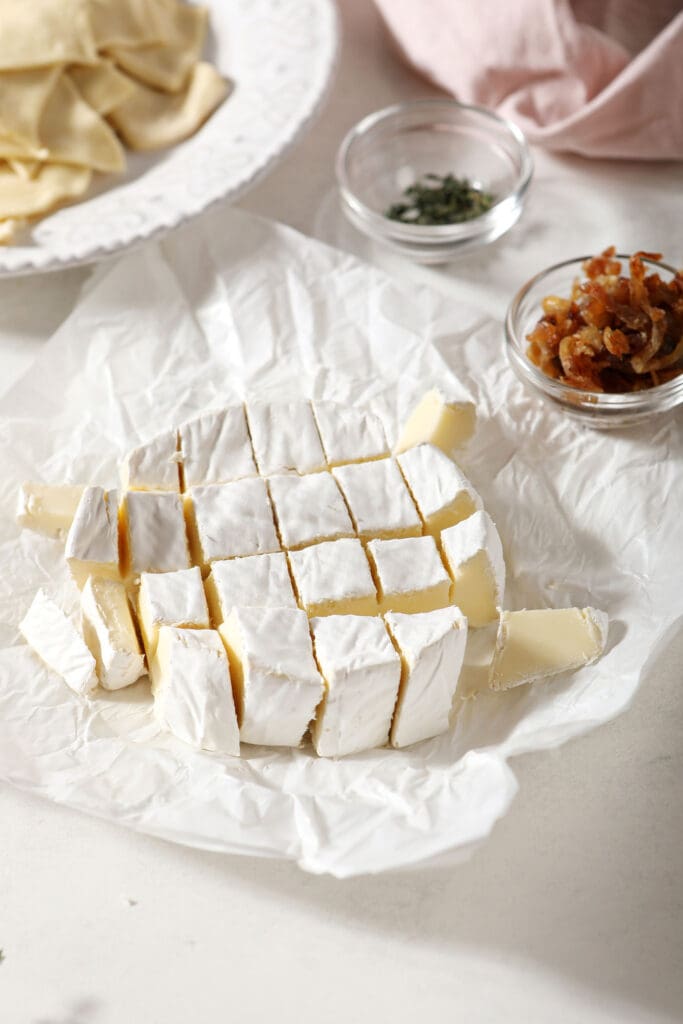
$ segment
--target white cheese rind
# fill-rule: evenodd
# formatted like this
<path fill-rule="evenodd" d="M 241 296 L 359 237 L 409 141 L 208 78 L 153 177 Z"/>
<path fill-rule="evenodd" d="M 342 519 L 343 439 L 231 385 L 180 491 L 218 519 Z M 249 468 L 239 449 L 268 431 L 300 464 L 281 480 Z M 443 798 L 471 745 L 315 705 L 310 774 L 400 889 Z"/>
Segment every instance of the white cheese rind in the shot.
<path fill-rule="evenodd" d="M 421 599 L 435 607 L 441 607 L 448 604 L 450 599 L 451 581 L 444 567 L 433 536 L 416 537 L 369 541 L 367 548 L 379 588 L 380 610 L 413 610 L 408 608 L 394 609 L 393 605 L 403 602 L 419 604 Z M 415 611 L 426 611 L 432 609 L 416 607 Z"/>
<path fill-rule="evenodd" d="M 464 518 L 483 507 L 481 499 L 470 482 L 450 458 L 439 448 L 431 444 L 421 444 L 399 455 L 398 460 L 401 470 L 422 517 L 428 527 L 441 530 Z"/>
<path fill-rule="evenodd" d="M 600 610 L 588 607 L 583 609 L 578 608 L 505 611 L 501 613 L 495 651 L 490 670 L 489 681 L 492 690 L 503 690 L 544 679 L 557 674 L 575 670 L 596 661 L 605 649 L 608 627 L 608 616 Z"/>
<path fill-rule="evenodd" d="M 401 675 L 401 663 L 381 619 L 355 615 L 334 615 L 311 620 L 316 658 L 326 683 L 325 697 L 311 730 L 313 744 L 319 756 L 338 757 L 381 746 L 387 743 Z"/>
<path fill-rule="evenodd" d="M 368 462 L 337 467 L 333 471 L 345 497 L 359 535 L 364 538 L 376 536 L 418 536 L 422 531 L 420 518 L 396 461 L 392 457 Z"/>
<path fill-rule="evenodd" d="M 323 682 L 314 660 L 307 616 L 301 610 L 284 608 L 235 608 L 219 629 L 227 649 L 238 696 L 240 734 L 243 742 L 269 746 L 299 746 L 323 694 Z"/>
<path fill-rule="evenodd" d="M 390 612 L 384 618 L 402 658 L 402 672 L 401 685 L 391 730 L 391 744 L 395 747 L 403 747 L 438 735 L 448 730 L 449 718 L 466 648 L 467 636 L 467 620 L 458 608 L 450 607 L 421 614 L 407 615 Z"/>
<path fill-rule="evenodd" d="M 100 683 L 106 690 L 117 690 L 133 684 L 146 672 L 144 659 L 137 636 L 124 584 L 118 581 L 89 577 L 81 593 L 81 608 L 84 639 L 95 659 Z"/>
<path fill-rule="evenodd" d="M 178 431 L 173 429 L 158 434 L 145 443 L 129 451 L 120 464 L 120 478 L 122 490 L 178 491 L 180 487 L 179 466 L 180 456 L 178 452 Z"/>
<path fill-rule="evenodd" d="M 383 424 L 378 416 L 370 412 L 331 401 L 317 401 L 312 404 L 328 465 L 334 466 L 377 459 L 389 455 L 389 449 Z"/>
<path fill-rule="evenodd" d="M 279 551 L 280 546 L 275 528 L 272 509 L 264 479 L 253 477 L 228 483 L 194 487 L 187 493 L 188 520 L 191 525 L 196 559 L 206 565 L 215 560 Z"/>
<path fill-rule="evenodd" d="M 155 716 L 161 727 L 185 743 L 197 749 L 238 756 L 240 751 L 239 734 L 233 696 L 228 659 L 220 637 L 216 631 L 184 629 L 164 625 L 159 632 L 159 639 L 153 664 L 152 683 Z"/>
<path fill-rule="evenodd" d="M 289 553 L 289 561 L 300 602 L 310 615 L 328 614 L 344 610 L 342 606 L 347 606 L 348 610 L 360 614 L 376 614 L 378 609 L 376 591 L 365 552 L 359 539 L 343 539 L 314 545 Z"/>
<path fill-rule="evenodd" d="M 334 478 L 327 471 L 304 476 L 281 474 L 269 477 L 268 486 L 282 543 L 285 548 L 295 548 L 316 542 L 354 536 L 354 528 L 343 497 Z"/>
<path fill-rule="evenodd" d="M 222 483 L 256 475 L 256 468 L 247 426 L 245 411 L 241 404 L 205 413 L 181 425 L 179 431 L 185 489 L 202 484 Z"/>
<path fill-rule="evenodd" d="M 503 604 L 505 585 L 505 565 L 501 541 L 496 527 L 488 513 L 480 510 L 468 518 L 441 532 L 441 545 L 445 560 L 454 582 L 453 600 L 463 611 L 472 627 L 482 627 L 497 618 L 498 610 Z"/>
<path fill-rule="evenodd" d="M 266 476 L 286 472 L 311 473 L 325 469 L 325 458 L 310 402 L 300 400 L 283 403 L 250 403 L 247 407 L 247 417 L 256 461 L 261 475 Z"/>
<path fill-rule="evenodd" d="M 124 510 L 127 532 L 129 569 L 135 576 L 144 572 L 168 572 L 187 568 L 191 565 L 181 498 L 179 493 L 146 491 L 128 491 L 124 501 Z"/>
<path fill-rule="evenodd" d="M 429 443 L 437 446 L 449 456 L 472 436 L 476 423 L 476 413 L 474 404 L 468 396 L 447 396 L 436 388 L 425 394 L 406 420 L 394 450 L 397 454 L 423 443 Z"/>
<path fill-rule="evenodd" d="M 53 671 L 60 675 L 71 689 L 83 695 L 91 693 L 98 685 L 95 660 L 82 637 L 61 609 L 41 589 L 37 592 L 29 609 L 19 626 L 20 631 L 29 645 Z"/>
<path fill-rule="evenodd" d="M 148 659 L 153 655 L 157 645 L 159 629 L 163 626 L 170 626 L 201 629 L 210 628 L 211 622 L 201 572 L 198 566 L 173 572 L 155 573 L 145 573 L 141 574 L 138 598 L 138 614 Z"/>
<path fill-rule="evenodd" d="M 52 537 L 60 537 L 67 533 L 72 523 L 86 485 L 49 485 L 31 482 L 26 482 L 20 486 L 17 503 L 16 519 L 21 526 Z"/>
<path fill-rule="evenodd" d="M 88 576 L 94 574 L 115 578 L 119 576 L 118 530 L 118 491 L 107 492 L 99 486 L 89 486 L 84 489 L 66 540 L 65 556 L 71 572 L 79 587 L 83 586 Z"/>
<path fill-rule="evenodd" d="M 298 608 L 288 570 L 286 557 L 283 551 L 214 562 L 206 582 L 206 590 L 210 604 L 212 617 L 215 624 L 223 622 L 229 615 L 234 607 L 244 606 L 255 607 L 281 607 Z"/>

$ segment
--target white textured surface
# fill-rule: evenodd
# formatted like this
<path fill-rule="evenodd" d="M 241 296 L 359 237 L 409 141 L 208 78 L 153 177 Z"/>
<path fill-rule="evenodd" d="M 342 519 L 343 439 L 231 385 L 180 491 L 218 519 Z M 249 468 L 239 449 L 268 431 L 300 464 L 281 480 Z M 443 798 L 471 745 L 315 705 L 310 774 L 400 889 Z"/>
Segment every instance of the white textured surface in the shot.
<path fill-rule="evenodd" d="M 393 457 L 370 462 L 341 466 L 333 471 L 345 496 L 358 531 L 361 536 L 368 537 L 382 533 L 388 534 L 412 531 L 418 534 L 421 530 L 420 519 L 397 464 Z"/>
<path fill-rule="evenodd" d="M 294 595 L 284 552 L 275 552 L 213 562 L 210 575 L 223 621 L 229 615 L 233 607 L 240 606 L 269 607 L 297 607 L 296 599 Z"/>
<path fill-rule="evenodd" d="M 289 474 L 279 474 L 269 478 L 268 486 L 283 546 L 289 548 L 320 541 L 354 536 L 353 526 L 344 500 L 333 476 L 325 471 L 304 476 Z"/>
<path fill-rule="evenodd" d="M 208 57 L 236 86 L 228 98 L 194 136 L 178 146 L 149 155 L 127 151 L 127 168 L 122 176 L 99 176 L 85 201 L 60 210 L 38 222 L 21 245 L 0 248 L 0 275 L 57 269 L 98 258 L 162 235 L 222 199 L 237 197 L 279 159 L 314 116 L 326 90 L 335 61 L 337 42 L 335 11 L 331 0 L 206 0 L 211 12 Z"/>
<path fill-rule="evenodd" d="M 385 430 L 379 417 L 367 410 L 360 410 L 351 406 L 345 407 L 335 403 L 321 401 L 314 403 L 314 413 L 328 464 L 333 465 L 382 457 L 389 454 Z"/>
<path fill-rule="evenodd" d="M 65 558 L 77 562 L 98 563 L 107 566 L 114 566 L 118 564 L 117 492 L 106 493 L 103 488 L 96 486 L 87 486 L 82 494 L 71 526 L 66 539 Z"/>
<path fill-rule="evenodd" d="M 441 545 L 447 564 L 452 572 L 456 572 L 458 568 L 481 552 L 485 555 L 488 569 L 494 586 L 496 606 L 502 607 L 505 588 L 505 578 L 506 572 L 501 540 L 496 527 L 488 512 L 479 509 L 473 515 L 441 532 Z"/>
<path fill-rule="evenodd" d="M 189 491 L 202 559 L 207 563 L 215 559 L 252 555 L 279 550 L 280 546 L 275 529 L 271 506 L 265 482 L 260 478 L 252 477 L 226 483 L 194 487 Z"/>
<path fill-rule="evenodd" d="M 250 403 L 247 408 L 249 428 L 257 464 L 263 476 L 286 472 L 309 473 L 318 471 L 325 466 L 325 458 L 310 402 L 296 400 L 288 402 L 280 401 Z"/>
<path fill-rule="evenodd" d="M 311 731 L 314 747 L 320 756 L 339 757 L 383 745 L 387 743 L 401 675 L 400 660 L 388 636 L 383 620 L 377 617 L 346 615 L 333 615 L 311 620 L 316 658 L 327 685 L 324 705 L 319 711 Z"/>
<path fill-rule="evenodd" d="M 404 594 L 421 591 L 450 581 L 441 560 L 433 536 L 370 541 L 367 548 L 374 562 L 376 573 L 383 595 Z"/>
<path fill-rule="evenodd" d="M 37 591 L 31 604 L 19 626 L 22 636 L 46 666 L 59 675 L 71 689 L 80 695 L 88 694 L 98 686 L 95 661 L 84 640 L 59 606 L 42 589 Z"/>
<path fill-rule="evenodd" d="M 2 995 L 3 1014 L 11 1020 L 111 1024 L 144 1016 L 171 1024 L 214 1016 L 217 1000 L 229 1005 L 237 988 L 249 987 L 249 1001 L 239 1007 L 243 1024 L 258 1024 L 275 1016 L 285 1024 L 318 1022 L 323 998 L 328 1024 L 346 1024 L 368 1005 L 397 1024 L 450 1018 L 454 1005 L 475 1024 L 549 1024 L 671 1024 L 680 1020 L 683 1001 L 681 916 L 683 805 L 680 799 L 683 717 L 680 689 L 683 632 L 664 637 L 627 714 L 555 751 L 529 754 L 512 762 L 521 787 L 510 812 L 469 862 L 345 881 L 309 876 L 288 863 L 190 851 L 60 807 L 9 786 L 0 787 L 0 816 L 3 820 Z M 613 239 L 625 247 L 660 246 L 681 264 L 683 249 L 670 227 L 680 190 L 679 165 L 593 162 L 535 153 L 536 173 L 527 212 L 508 239 L 440 273 L 413 268 L 369 245 L 324 210 L 317 228 L 344 245 L 354 245 L 400 275 L 410 290 L 418 280 L 432 280 L 452 298 L 473 301 L 499 320 L 517 284 L 563 252 L 593 251 Z M 363 0 L 344 0 L 345 38 L 339 86 L 316 129 L 247 200 L 250 208 L 309 231 L 332 182 L 332 161 L 341 136 L 360 116 L 395 101 L 435 92 L 405 69 L 388 45 L 372 7 Z M 3 313 L 2 348 L 4 387 L 25 368 L 72 305 L 85 272 L 72 271 L 39 280 L 40 303 L 29 279 L 0 283 Z M 184 980 L 182 986 L 168 984 L 169 969 Z M 633 440 L 644 458 L 649 445 Z M 271 984 L 262 984 L 265 963 Z"/>
<path fill-rule="evenodd" d="M 367 597 L 375 594 L 375 588 L 365 553 L 359 539 L 349 538 L 326 542 L 288 553 L 295 586 L 302 604 L 307 608 L 313 605 Z"/>
<path fill-rule="evenodd" d="M 178 463 L 178 429 L 172 428 L 160 432 L 141 445 L 137 446 L 125 454 L 120 467 L 121 490 L 147 490 L 178 491 L 180 486 Z"/>
<path fill-rule="evenodd" d="M 481 499 L 466 477 L 450 458 L 438 448 L 430 444 L 421 444 L 397 456 L 398 462 L 412 494 L 423 517 L 427 520 L 467 495 L 476 509 L 482 506 Z"/>
<path fill-rule="evenodd" d="M 181 498 L 177 493 L 170 492 L 130 491 L 125 496 L 130 566 L 133 573 L 175 571 L 189 567 L 190 561 Z"/>
<path fill-rule="evenodd" d="M 152 669 L 154 704 L 154 715 L 160 726 L 191 747 L 233 756 L 239 755 L 239 736 L 227 655 L 217 631 L 205 629 L 197 630 L 163 626 L 159 633 L 159 641 Z"/>
<path fill-rule="evenodd" d="M 243 405 L 237 405 L 196 416 L 179 427 L 185 488 L 200 484 L 220 483 L 254 475 L 256 471 L 246 423 L 245 411 Z"/>
<path fill-rule="evenodd" d="M 132 684 L 146 672 L 145 664 L 133 621 L 124 584 L 115 580 L 89 577 L 81 593 L 82 626 L 84 638 L 96 661 L 100 685 L 109 690 L 116 690 Z"/>
<path fill-rule="evenodd" d="M 273 746 L 298 747 L 322 696 L 323 684 L 314 660 L 307 616 L 300 609 L 280 608 L 244 608 L 234 609 L 219 630 L 240 662 L 243 678 L 243 692 L 240 725 L 240 735 L 243 742 Z"/>
<path fill-rule="evenodd" d="M 141 573 L 138 597 L 138 614 L 145 641 L 153 650 L 156 645 L 158 629 L 163 625 L 186 627 L 208 628 L 210 624 L 208 608 L 200 568 L 196 567 L 161 573 Z"/>
<path fill-rule="evenodd" d="M 402 747 L 437 735 L 448 727 L 450 713 L 464 655 L 467 637 L 467 621 L 458 608 L 450 607 L 422 614 L 407 615 L 390 612 L 386 614 L 385 619 L 405 663 L 406 676 L 402 681 L 400 694 L 392 724 L 391 741 L 394 746 Z"/>

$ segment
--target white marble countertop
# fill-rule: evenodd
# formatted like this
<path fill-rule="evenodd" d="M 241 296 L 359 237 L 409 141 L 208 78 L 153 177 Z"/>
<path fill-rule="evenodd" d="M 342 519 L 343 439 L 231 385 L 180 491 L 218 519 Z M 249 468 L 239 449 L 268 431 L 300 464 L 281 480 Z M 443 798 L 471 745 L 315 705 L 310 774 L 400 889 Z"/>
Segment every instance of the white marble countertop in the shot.
<path fill-rule="evenodd" d="M 449 1020 L 517 1024 L 644 1024 L 683 1021 L 683 742 L 683 632 L 679 629 L 647 672 L 632 708 L 618 720 L 558 750 L 514 760 L 521 789 L 509 814 L 467 864 L 341 882 L 305 875 L 291 864 L 217 856 L 165 844 L 0 787 L 1 854 L 0 863 L 0 1018 L 3 1024 L 200 1024 L 237 1017 L 241 1024 L 380 1021 Z M 373 259 L 407 281 L 427 280 L 502 317 L 509 297 L 527 276 L 554 260 L 607 246 L 663 250 L 670 261 L 682 264 L 682 165 L 596 162 L 536 154 L 537 174 L 524 218 L 509 235 L 481 254 L 437 271 L 416 268 L 367 246 L 338 216 L 332 189 L 334 154 L 345 131 L 362 115 L 390 103 L 435 92 L 400 64 L 368 0 L 342 0 L 344 40 L 340 71 L 326 110 L 303 142 L 241 205 Z M 89 270 L 0 282 L 0 392 L 19 376 L 71 308 Z"/>

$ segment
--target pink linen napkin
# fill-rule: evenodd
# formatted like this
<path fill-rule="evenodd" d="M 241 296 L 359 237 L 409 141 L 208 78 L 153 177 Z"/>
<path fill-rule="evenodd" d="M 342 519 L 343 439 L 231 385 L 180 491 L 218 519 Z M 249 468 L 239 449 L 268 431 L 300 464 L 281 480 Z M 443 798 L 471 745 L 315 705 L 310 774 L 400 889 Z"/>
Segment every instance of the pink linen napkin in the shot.
<path fill-rule="evenodd" d="M 621 5 L 597 0 L 576 0 L 574 8 L 565 0 L 428 0 L 374 0 L 407 58 L 424 74 L 462 101 L 494 108 L 517 123 L 530 141 L 555 150 L 571 151 L 585 156 L 648 159 L 683 159 L 683 11 L 680 0 L 658 0 Z M 648 24 L 657 34 L 633 57 L 626 45 L 648 38 Z"/>

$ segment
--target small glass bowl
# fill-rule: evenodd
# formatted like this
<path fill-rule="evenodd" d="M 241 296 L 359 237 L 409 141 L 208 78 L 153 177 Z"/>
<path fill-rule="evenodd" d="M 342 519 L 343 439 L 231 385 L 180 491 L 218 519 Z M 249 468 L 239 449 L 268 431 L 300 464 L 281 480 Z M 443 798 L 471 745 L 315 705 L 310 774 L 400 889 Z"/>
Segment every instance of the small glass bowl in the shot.
<path fill-rule="evenodd" d="M 586 391 L 550 378 L 531 362 L 526 353 L 527 347 L 526 335 L 531 331 L 543 314 L 541 300 L 550 294 L 568 298 L 575 279 L 583 277 L 582 264 L 591 257 L 584 256 L 559 263 L 537 274 L 522 287 L 509 306 L 505 323 L 506 346 L 509 363 L 518 378 L 546 400 L 563 409 L 569 416 L 590 426 L 604 429 L 626 426 L 646 421 L 655 415 L 670 410 L 683 403 L 683 374 L 665 383 L 642 391 L 620 394 Z M 670 280 L 676 273 L 675 269 L 667 264 L 647 259 L 642 260 L 649 270 L 658 272 L 663 280 Z M 617 258 L 628 268 L 629 255 L 617 254 Z"/>
<path fill-rule="evenodd" d="M 427 99 L 395 105 L 365 117 L 346 135 L 337 154 L 336 173 L 343 209 L 349 220 L 364 233 L 422 264 L 443 263 L 469 249 L 490 243 L 502 235 L 519 219 L 534 167 L 524 135 L 513 123 L 481 107 L 470 106 L 446 99 Z M 412 225 L 389 219 L 383 214 L 389 206 L 400 200 L 403 190 L 428 173 L 468 178 L 475 187 L 494 193 L 498 199 L 489 211 L 469 221 L 448 225 Z"/>

